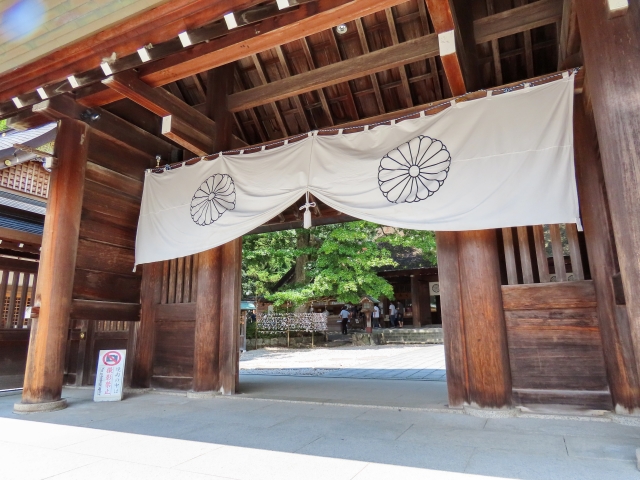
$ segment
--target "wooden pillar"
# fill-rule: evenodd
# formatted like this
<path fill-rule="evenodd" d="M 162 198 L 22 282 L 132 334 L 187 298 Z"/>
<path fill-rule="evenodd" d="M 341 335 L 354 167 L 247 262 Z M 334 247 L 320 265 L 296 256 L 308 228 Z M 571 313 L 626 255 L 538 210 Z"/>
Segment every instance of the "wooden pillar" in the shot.
<path fill-rule="evenodd" d="M 420 327 L 422 319 L 422 306 L 420 296 L 420 291 L 419 280 L 417 276 L 413 275 L 410 277 L 411 281 L 412 310 L 412 318 L 414 327 Z"/>
<path fill-rule="evenodd" d="M 419 297 L 421 304 L 421 326 L 427 325 L 431 325 L 433 322 L 431 311 L 429 283 L 428 279 L 424 278 L 418 282 L 419 292 Z"/>
<path fill-rule="evenodd" d="M 495 230 L 460 232 L 438 232 L 436 236 L 440 290 L 449 400 L 450 407 L 460 407 L 465 403 L 481 407 L 500 408 L 511 404 L 511 376 L 501 291 L 500 272 Z"/>
<path fill-rule="evenodd" d="M 436 232 L 436 242 L 443 329 L 447 378 L 447 384 L 450 407 L 460 407 L 469 402 L 465 331 L 460 289 L 461 285 L 458 252 L 458 232 Z"/>
<path fill-rule="evenodd" d="M 586 74 L 585 91 L 593 110 L 613 228 L 635 355 L 636 368 L 640 372 L 640 263 L 637 258 L 640 247 L 640 93 L 640 57 L 638 50 L 640 43 L 640 3 L 631 1 L 626 14 L 610 18 L 607 3 L 599 0 L 585 0 L 577 10 Z"/>
<path fill-rule="evenodd" d="M 141 312 L 140 321 L 136 323 L 133 331 L 135 348 L 133 350 L 133 357 L 129 360 L 133 363 L 131 383 L 132 387 L 149 388 L 153 371 L 153 356 L 155 344 L 155 319 L 156 305 L 161 302 L 163 271 L 163 262 L 154 262 L 142 266 L 141 302 Z"/>
<path fill-rule="evenodd" d="M 194 392 L 219 392 L 223 394 L 232 394 L 236 391 L 239 367 L 239 347 L 238 342 L 241 293 L 241 271 L 242 239 L 239 238 L 219 247 L 198 254 L 198 276 L 196 302 L 196 317 L 193 388 Z M 208 116 L 215 121 L 214 153 L 231 148 L 233 117 L 227 107 L 227 97 L 231 93 L 233 85 L 234 64 L 229 64 L 208 72 L 206 108 Z"/>
<path fill-rule="evenodd" d="M 637 372 L 626 308 L 621 305 L 616 305 L 613 278 L 617 271 L 617 258 L 598 148 L 594 119 L 585 112 L 583 95 L 575 97 L 574 112 L 574 140 L 575 158 L 582 219 L 589 258 L 590 271 L 595 285 L 600 330 L 609 386 L 616 411 L 629 413 L 640 407 L 640 383 Z"/>
<path fill-rule="evenodd" d="M 239 326 L 241 291 L 241 273 L 242 239 L 239 238 L 221 246 L 222 255 L 221 270 L 222 285 L 221 283 L 220 340 L 219 364 L 220 368 L 219 383 L 220 394 L 232 394 L 236 392 L 236 382 L 239 358 Z"/>
<path fill-rule="evenodd" d="M 197 255 L 198 267 L 196 305 L 193 387 L 194 392 L 213 392 L 219 390 L 219 360 L 221 309 L 221 277 L 222 271 L 221 266 L 222 248 L 218 247 L 201 253 Z"/>
<path fill-rule="evenodd" d="M 21 404 L 50 404 L 52 409 L 64 408 L 65 404 L 61 400 L 65 348 L 68 335 L 70 312 L 83 197 L 88 145 L 87 127 L 84 123 L 64 118 L 59 124 L 55 148 L 57 163 L 51 174 L 49 194 L 38 274 L 38 283 L 34 306 L 39 306 L 39 316 L 33 320 L 29 345 L 22 403 L 16 405 L 16 411 L 25 411 Z"/>

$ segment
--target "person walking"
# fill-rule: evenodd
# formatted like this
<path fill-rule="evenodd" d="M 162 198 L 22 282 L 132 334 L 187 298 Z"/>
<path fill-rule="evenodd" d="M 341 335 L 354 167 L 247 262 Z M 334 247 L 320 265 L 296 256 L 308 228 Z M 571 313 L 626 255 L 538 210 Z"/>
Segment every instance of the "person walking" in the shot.
<path fill-rule="evenodd" d="M 378 306 L 379 305 L 374 305 L 372 313 L 373 328 L 380 328 L 379 317 L 380 319 L 380 310 Z"/>
<path fill-rule="evenodd" d="M 390 327 L 392 328 L 396 326 L 396 307 L 393 303 L 389 303 L 389 315 Z"/>
<path fill-rule="evenodd" d="M 345 305 L 342 309 L 340 313 L 342 328 L 342 332 L 343 336 L 348 334 L 347 326 L 349 319 L 350 313 Z"/>
<path fill-rule="evenodd" d="M 397 311 L 397 315 L 396 317 L 399 328 L 403 328 L 404 318 L 405 309 L 403 304 L 400 302 L 398 302 Z"/>

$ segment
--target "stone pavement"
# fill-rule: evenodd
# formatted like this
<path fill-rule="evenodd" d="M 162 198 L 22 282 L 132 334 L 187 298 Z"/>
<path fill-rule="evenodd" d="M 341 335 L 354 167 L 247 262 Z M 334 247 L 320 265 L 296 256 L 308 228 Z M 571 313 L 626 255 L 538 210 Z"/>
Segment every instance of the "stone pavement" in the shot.
<path fill-rule="evenodd" d="M 309 350 L 301 350 L 278 348 L 272 348 L 250 351 L 242 354 L 240 366 L 242 374 L 265 375 L 285 375 L 339 378 L 410 380 L 435 381 L 446 382 L 444 351 L 444 345 L 422 345 L 400 346 L 385 345 L 387 346 L 320 348 Z"/>
<path fill-rule="evenodd" d="M 233 397 L 190 399 L 183 395 L 162 393 L 130 394 L 122 402 L 93 403 L 90 389 L 65 389 L 63 394 L 69 401 L 68 409 L 56 412 L 18 416 L 12 413 L 12 406 L 20 396 L 0 396 L 0 477 L 4 480 L 168 479 L 305 480 L 323 479 L 342 480 L 438 479 L 451 480 L 509 479 L 542 480 L 623 480 L 640 478 L 635 465 L 635 450 L 640 444 L 640 428 L 608 422 L 531 418 L 484 418 L 458 413 L 440 413 L 422 408 L 442 402 L 444 382 L 429 382 L 261 376 L 241 375 L 242 393 Z M 282 397 L 298 395 L 297 401 L 288 401 Z M 271 395 L 274 399 L 259 399 Z"/>

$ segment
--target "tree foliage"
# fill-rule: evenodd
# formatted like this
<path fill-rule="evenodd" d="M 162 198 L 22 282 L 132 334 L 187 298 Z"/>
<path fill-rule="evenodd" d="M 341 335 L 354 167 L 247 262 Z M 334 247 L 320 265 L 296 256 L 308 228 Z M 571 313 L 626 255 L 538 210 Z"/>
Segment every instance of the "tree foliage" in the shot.
<path fill-rule="evenodd" d="M 334 297 L 341 302 L 358 303 L 362 295 L 394 297 L 392 286 L 376 273 L 384 268 L 397 266 L 387 246 L 408 247 L 417 251 L 430 263 L 435 264 L 435 238 L 433 232 L 415 231 L 383 227 L 362 220 L 339 225 L 321 226 L 311 228 L 309 242 L 298 242 L 300 231 L 292 230 L 244 237 L 243 256 L 243 293 L 250 295 L 263 296 L 278 305 L 287 304 L 300 305 L 314 299 Z M 297 258 L 306 258 L 307 283 L 288 284 L 276 290 L 277 284 L 284 275 L 292 274 Z M 303 243 L 308 246 L 300 247 Z"/>

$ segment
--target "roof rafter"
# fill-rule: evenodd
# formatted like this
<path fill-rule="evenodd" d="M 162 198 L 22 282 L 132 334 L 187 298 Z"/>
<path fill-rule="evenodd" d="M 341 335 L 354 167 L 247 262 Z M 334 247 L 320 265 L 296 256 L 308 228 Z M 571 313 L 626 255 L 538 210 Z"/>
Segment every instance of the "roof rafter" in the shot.
<path fill-rule="evenodd" d="M 259 105 L 279 100 L 357 78 L 373 73 L 420 60 L 438 54 L 437 36 L 432 34 L 366 54 L 322 67 L 258 87 L 234 94 L 229 99 L 229 108 L 233 111 L 239 111 Z"/>

